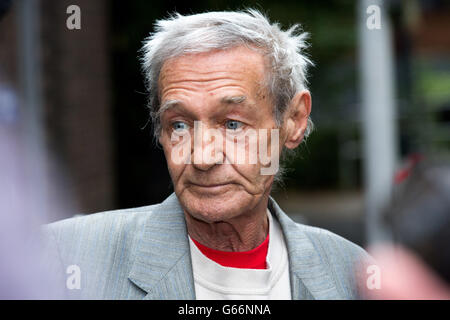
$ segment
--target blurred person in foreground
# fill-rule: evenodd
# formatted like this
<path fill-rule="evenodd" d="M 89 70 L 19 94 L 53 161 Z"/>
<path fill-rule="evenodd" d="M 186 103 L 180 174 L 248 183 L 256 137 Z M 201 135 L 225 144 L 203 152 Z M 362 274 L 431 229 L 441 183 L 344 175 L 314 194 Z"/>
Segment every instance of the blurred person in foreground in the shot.
<path fill-rule="evenodd" d="M 386 226 L 391 232 L 393 237 L 393 244 L 386 243 L 369 248 L 369 251 L 376 260 L 377 264 L 380 268 L 380 281 L 377 289 L 367 291 L 367 297 L 374 299 L 450 299 L 450 250 L 448 246 L 450 242 L 450 166 L 448 161 L 436 160 L 420 160 L 420 156 L 415 155 L 409 158 L 409 165 L 397 175 L 397 188 L 392 202 L 384 215 Z"/>
<path fill-rule="evenodd" d="M 244 12 L 212 12 L 187 16 L 177 14 L 156 23 L 156 31 L 144 42 L 142 62 L 149 93 L 149 106 L 156 140 L 162 145 L 175 192 L 160 204 L 73 218 L 48 225 L 45 233 L 56 244 L 62 270 L 69 265 L 77 265 L 80 277 L 79 288 L 68 291 L 68 295 L 84 298 L 127 299 L 353 299 L 358 297 L 357 285 L 360 275 L 354 266 L 368 254 L 360 247 L 328 231 L 295 223 L 287 216 L 270 196 L 271 187 L 282 171 L 278 166 L 279 154 L 297 148 L 311 131 L 311 97 L 306 85 L 307 66 L 311 63 L 304 53 L 306 33 L 298 33 L 297 25 L 285 32 L 276 24 L 272 24 L 258 11 L 248 10 Z M 245 155 L 245 161 L 238 163 L 234 152 Z M 230 141 L 237 149 L 227 149 L 224 145 Z M 270 161 L 262 160 L 263 149 L 267 152 Z M 257 130 L 262 130 L 259 136 L 251 136 Z M 251 163 L 250 158 L 255 156 L 259 161 Z"/>
<path fill-rule="evenodd" d="M 20 124 L 24 116 L 19 110 L 19 98 L 13 87 L 4 78 L 0 67 L 0 300 L 21 299 L 55 299 L 64 297 L 56 284 L 61 282 L 63 278 L 57 279 L 48 268 L 51 257 L 45 255 L 49 250 L 43 250 L 44 243 L 39 233 L 41 224 L 49 221 L 48 217 L 53 210 L 58 211 L 60 219 L 64 217 L 60 213 L 66 210 L 61 207 L 56 208 L 56 202 L 46 210 L 40 205 L 42 201 L 41 192 L 42 184 L 33 173 L 33 169 L 29 163 L 33 163 L 35 168 L 42 164 L 38 160 L 35 153 L 30 152 L 28 139 L 21 133 Z M 0 0 L 0 29 L 2 26 L 2 19 L 9 11 L 11 4 L 11 0 Z M 59 197 L 50 197 L 54 200 Z"/>
<path fill-rule="evenodd" d="M 41 224 L 50 221 L 46 217 L 48 212 L 44 213 L 44 209 L 41 204 L 40 181 L 32 177 L 28 160 L 32 155 L 26 151 L 25 139 L 18 134 L 11 123 L 13 115 L 7 115 L 5 111 L 8 105 L 1 105 L 2 100 L 0 87 L 0 224 L 0 300 L 7 299 L 57 299 L 64 298 L 64 293 L 57 284 L 66 278 L 59 272 L 54 273 L 48 267 L 57 263 L 56 257 L 46 255 L 50 250 L 43 247 L 52 244 L 42 239 L 39 231 Z M 56 201 L 50 210 L 56 209 Z M 62 207 L 58 207 L 59 213 L 63 212 Z M 50 259 L 55 259 L 52 263 Z"/>

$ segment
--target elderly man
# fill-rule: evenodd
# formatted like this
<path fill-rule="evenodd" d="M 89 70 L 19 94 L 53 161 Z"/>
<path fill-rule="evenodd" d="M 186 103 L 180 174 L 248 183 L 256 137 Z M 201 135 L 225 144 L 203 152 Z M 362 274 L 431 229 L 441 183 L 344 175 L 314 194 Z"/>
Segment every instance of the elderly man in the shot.
<path fill-rule="evenodd" d="M 143 67 L 150 95 L 149 106 L 157 140 L 163 147 L 175 192 L 161 204 L 79 217 L 58 222 L 45 227 L 49 242 L 58 256 L 58 268 L 73 270 L 67 276 L 68 294 L 84 298 L 146 299 L 357 299 L 358 262 L 367 255 L 360 247 L 328 231 L 294 223 L 278 206 L 270 196 L 271 187 L 281 171 L 278 167 L 278 154 L 296 148 L 310 132 L 311 97 L 305 85 L 307 67 L 311 62 L 304 56 L 305 34 L 297 33 L 297 25 L 285 32 L 256 11 L 249 10 L 245 12 L 213 12 L 187 16 L 177 15 L 157 22 L 155 32 L 145 42 L 143 49 Z"/>

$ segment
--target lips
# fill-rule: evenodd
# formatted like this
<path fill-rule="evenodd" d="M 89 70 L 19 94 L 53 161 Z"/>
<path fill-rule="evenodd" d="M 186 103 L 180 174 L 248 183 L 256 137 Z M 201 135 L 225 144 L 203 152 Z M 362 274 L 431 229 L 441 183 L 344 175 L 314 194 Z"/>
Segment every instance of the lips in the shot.
<path fill-rule="evenodd" d="M 191 184 L 198 187 L 207 188 L 211 188 L 225 186 L 231 183 L 220 183 L 208 184 L 192 183 Z"/>
<path fill-rule="evenodd" d="M 219 195 L 224 194 L 230 190 L 230 185 L 231 187 L 232 183 L 213 183 L 203 184 L 195 183 L 191 183 L 191 185 L 192 191 L 198 194 L 207 194 L 216 196 Z"/>

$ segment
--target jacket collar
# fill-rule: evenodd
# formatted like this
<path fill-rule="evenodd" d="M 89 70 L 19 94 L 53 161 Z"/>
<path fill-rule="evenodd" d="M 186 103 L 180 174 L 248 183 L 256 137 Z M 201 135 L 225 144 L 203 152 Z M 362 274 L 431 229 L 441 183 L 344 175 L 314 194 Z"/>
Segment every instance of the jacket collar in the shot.
<path fill-rule="evenodd" d="M 341 299 L 334 281 L 326 267 L 327 263 L 308 236 L 304 226 L 296 223 L 283 212 L 274 199 L 270 197 L 268 205 L 270 211 L 278 220 L 282 228 L 288 252 L 291 284 L 292 299 L 296 300 L 311 299 Z"/>
<path fill-rule="evenodd" d="M 147 293 L 144 299 L 195 299 L 195 293 L 191 258 L 187 230 L 183 211 L 175 194 L 174 193 L 153 210 L 145 225 L 136 250 L 135 259 L 129 277 L 132 282 Z M 339 298 L 338 292 L 329 274 L 325 268 L 325 263 L 302 227 L 294 222 L 282 211 L 274 200 L 269 198 L 269 209 L 275 218 L 279 221 L 285 238 L 288 251 L 292 299 L 335 299 Z"/>
<path fill-rule="evenodd" d="M 156 206 L 146 222 L 136 250 L 135 260 L 128 278 L 136 285 L 147 293 L 144 299 L 157 299 L 161 300 L 172 299 L 181 299 L 191 300 L 195 299 L 195 293 L 191 259 L 186 225 L 183 211 L 174 192 L 162 203 Z"/>

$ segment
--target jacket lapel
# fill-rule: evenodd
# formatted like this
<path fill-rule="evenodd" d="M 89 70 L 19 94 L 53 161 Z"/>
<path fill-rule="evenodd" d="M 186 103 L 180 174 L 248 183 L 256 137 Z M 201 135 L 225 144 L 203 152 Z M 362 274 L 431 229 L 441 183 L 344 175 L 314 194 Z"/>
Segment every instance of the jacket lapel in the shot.
<path fill-rule="evenodd" d="M 136 285 L 148 294 L 143 299 L 195 299 L 195 293 L 189 245 L 183 211 L 174 193 L 156 208 L 147 221 L 138 245 L 134 263 L 128 278 Z"/>
<path fill-rule="evenodd" d="M 272 198 L 269 198 L 269 209 L 273 215 L 277 218 L 281 226 L 286 243 L 288 252 L 289 262 L 292 299 L 339 299 L 341 298 L 333 280 L 330 275 L 329 271 L 325 268 L 327 262 L 322 258 L 305 231 L 302 226 L 297 224 L 293 221 L 283 212 Z"/>
<path fill-rule="evenodd" d="M 173 194 L 157 207 L 147 221 L 138 245 L 133 265 L 129 277 L 132 282 L 147 293 L 144 299 L 195 299 L 195 293 L 191 258 L 184 214 L 175 194 Z M 273 199 L 269 197 L 269 209 L 281 225 L 288 250 L 292 299 L 337 299 L 341 298 L 328 271 L 324 268 L 326 263 L 314 246 L 304 230 L 284 213 Z"/>

